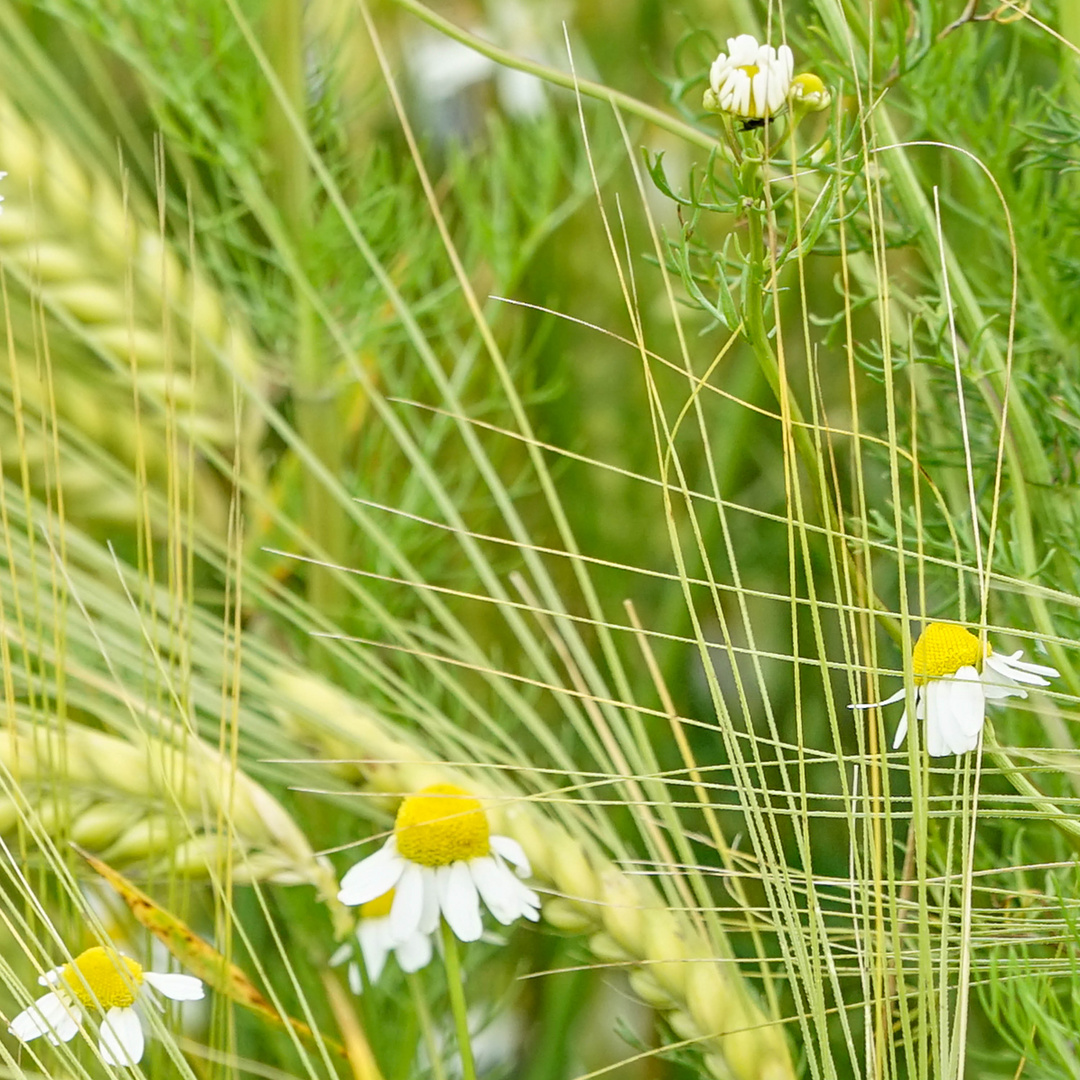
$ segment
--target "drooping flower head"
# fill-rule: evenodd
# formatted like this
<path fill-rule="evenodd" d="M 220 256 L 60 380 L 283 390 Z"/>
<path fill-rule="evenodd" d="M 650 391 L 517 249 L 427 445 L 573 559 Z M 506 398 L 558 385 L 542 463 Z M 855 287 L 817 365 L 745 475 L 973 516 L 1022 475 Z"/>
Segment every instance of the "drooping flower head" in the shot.
<path fill-rule="evenodd" d="M 396 941 L 391 930 L 390 913 L 395 893 L 392 889 L 381 896 L 360 905 L 356 935 L 369 981 L 375 984 L 383 972 L 388 956 L 393 952 L 401 969 L 408 974 L 420 970 L 430 962 L 433 952 L 431 936 L 419 928 L 409 937 L 402 941 Z M 351 962 L 347 969 L 349 984 L 354 993 L 360 994 L 363 989 L 359 966 Z M 331 967 L 341 963 L 351 955 L 351 947 L 347 941 L 330 958 Z"/>
<path fill-rule="evenodd" d="M 68 1041 L 77 1033 L 86 1012 L 100 1012 L 99 1047 L 102 1058 L 109 1065 L 134 1065 L 142 1059 L 145 1041 L 142 1025 L 135 1007 L 147 986 L 172 1000 L 200 1000 L 204 994 L 203 983 L 193 976 L 146 971 L 134 960 L 112 949 L 98 946 L 86 950 L 72 961 L 44 973 L 38 983 L 54 987 L 11 1021 L 9 1033 L 26 1042 L 44 1035 L 54 1045 Z"/>
<path fill-rule="evenodd" d="M 1055 668 L 1022 661 L 1022 649 L 1008 656 L 995 654 L 988 643 L 984 649 L 978 637 L 963 627 L 954 624 L 929 623 L 915 643 L 912 654 L 912 671 L 916 688 L 916 719 L 926 721 L 926 743 L 928 754 L 935 757 L 966 753 L 977 746 L 985 718 L 985 703 L 1012 697 L 1027 698 L 1026 686 L 1049 686 L 1048 678 L 1060 675 Z M 908 729 L 909 717 L 906 707 L 894 738 L 893 749 L 901 747 Z M 882 702 L 851 705 L 853 709 L 875 708 L 896 702 L 906 695 L 902 689 Z"/>
<path fill-rule="evenodd" d="M 539 897 L 519 879 L 532 873 L 521 846 L 510 838 L 491 834 L 482 803 L 457 786 L 438 784 L 404 799 L 396 817 L 394 832 L 381 849 L 351 868 L 343 877 L 338 900 L 351 906 L 364 904 L 394 890 L 389 912 L 389 934 L 396 947 L 418 932 L 433 934 L 442 916 L 460 941 L 475 941 L 481 936 L 480 898 L 498 921 L 507 926 L 520 916 L 535 921 L 539 918 Z M 516 876 L 506 863 L 516 867 Z"/>
<path fill-rule="evenodd" d="M 765 119 L 773 116 L 785 106 L 792 80 L 794 58 L 791 49 L 785 44 L 776 49 L 768 44 L 759 44 L 752 35 L 744 34 L 727 40 L 727 53 L 721 52 L 710 68 L 709 87 L 705 92 L 703 107 L 711 111 L 723 112 L 747 119 Z"/>

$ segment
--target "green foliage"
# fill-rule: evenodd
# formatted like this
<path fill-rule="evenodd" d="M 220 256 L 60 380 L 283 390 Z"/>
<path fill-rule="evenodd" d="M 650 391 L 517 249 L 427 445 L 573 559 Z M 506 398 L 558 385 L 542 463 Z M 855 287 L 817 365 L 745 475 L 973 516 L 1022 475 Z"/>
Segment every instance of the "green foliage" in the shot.
<path fill-rule="evenodd" d="M 476 790 L 528 851 L 547 906 L 540 928 L 511 927 L 463 952 L 481 1073 L 544 1080 L 608 1075 L 688 1078 L 1074 1076 L 1077 989 L 1076 754 L 1080 405 L 1074 352 L 1080 321 L 1079 87 L 1069 12 L 1038 3 L 1017 20 L 988 0 L 968 20 L 928 0 L 867 5 L 827 0 L 682 13 L 644 2 L 625 20 L 583 9 L 568 30 L 577 79 L 598 65 L 601 82 L 567 94 L 562 33 L 544 5 L 490 6 L 485 36 L 550 64 L 503 57 L 453 93 L 437 81 L 452 36 L 491 48 L 409 0 L 351 10 L 295 0 L 164 5 L 51 0 L 0 9 L 0 166 L 9 172 L 0 241 L 9 358 L 0 377 L 0 641 L 7 726 L 0 747 L 4 1015 L 28 1005 L 38 971 L 109 937 L 144 959 L 150 944 L 73 853 L 72 839 L 136 882 L 172 925 L 195 928 L 293 1027 L 277 1028 L 217 995 L 200 1019 L 156 1021 L 144 1075 L 443 1077 L 459 1069 L 446 976 L 436 963 L 412 980 L 393 967 L 357 1001 L 329 961 L 355 917 L 336 901 L 336 879 L 391 828 L 396 796 L 446 775 Z M 1062 672 L 1050 691 L 995 707 L 980 754 L 930 760 L 920 722 L 901 751 L 889 751 L 900 709 L 846 711 L 899 689 L 922 621 L 941 618 L 985 630 L 998 654 L 1019 649 Z M 759 127 L 701 109 L 711 59 L 759 16 L 831 90 L 831 108 L 802 116 L 792 105 Z M 91 1043 L 29 1044 L 46 1075 L 100 1075 Z M 526 117 L 499 103 L 508 64 L 549 80 L 542 110 Z M 9 1038 L 0 1050 L 13 1076 L 22 1065 Z"/>

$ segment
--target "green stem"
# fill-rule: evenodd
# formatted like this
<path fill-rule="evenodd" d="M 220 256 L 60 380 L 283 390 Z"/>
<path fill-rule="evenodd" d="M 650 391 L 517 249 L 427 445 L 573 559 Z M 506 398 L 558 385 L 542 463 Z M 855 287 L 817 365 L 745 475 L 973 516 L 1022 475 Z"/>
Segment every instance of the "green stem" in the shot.
<path fill-rule="evenodd" d="M 899 644 L 902 640 L 902 633 L 898 620 L 888 614 L 888 608 L 879 600 L 843 539 L 838 512 L 833 502 L 827 472 L 821 456 L 813 440 L 801 409 L 791 393 L 770 343 L 764 317 L 766 256 L 762 221 L 765 213 L 754 200 L 747 208 L 750 261 L 743 303 L 743 320 L 745 336 L 781 408 L 782 417 L 786 410 L 787 423 L 796 452 L 810 474 L 813 497 L 823 524 L 838 541 L 841 553 L 868 604 L 872 606 L 881 625 Z M 747 160 L 743 166 L 743 191 L 751 191 L 757 187 L 761 165 L 759 161 Z"/>
<path fill-rule="evenodd" d="M 267 107 L 266 136 L 268 157 L 276 166 L 272 185 L 275 201 L 299 262 L 303 265 L 311 231 L 311 205 L 314 191 L 309 163 L 297 124 L 304 124 L 307 110 L 304 64 L 303 0 L 269 0 L 265 16 L 266 55 L 280 84 L 281 96 L 272 93 Z M 295 290 L 295 357 L 294 380 L 298 433 L 332 474 L 340 473 L 341 437 L 336 398 L 332 390 L 332 354 L 321 341 L 317 314 L 299 282 Z M 339 562 L 346 553 L 346 521 L 343 508 L 328 492 L 314 473 L 306 469 L 302 478 L 306 530 L 332 562 Z M 314 565 L 308 569 L 308 598 L 312 605 L 333 617 L 341 589 L 335 571 Z"/>
<path fill-rule="evenodd" d="M 430 1011 L 428 1007 L 419 975 L 415 973 L 407 973 L 406 977 L 412 997 L 415 1012 L 419 1021 L 434 1080 L 447 1080 Z"/>
<path fill-rule="evenodd" d="M 440 924 L 445 969 L 447 976 L 449 997 L 454 1018 L 462 1065 L 463 1080 L 476 1080 L 476 1072 L 469 1033 L 467 1012 L 461 968 L 456 937 L 444 918 Z"/>

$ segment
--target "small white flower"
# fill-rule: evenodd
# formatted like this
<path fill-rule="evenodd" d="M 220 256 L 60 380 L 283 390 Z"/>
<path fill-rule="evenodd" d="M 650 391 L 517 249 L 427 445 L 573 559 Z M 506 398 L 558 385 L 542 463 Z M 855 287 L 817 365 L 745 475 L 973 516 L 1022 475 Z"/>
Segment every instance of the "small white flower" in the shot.
<path fill-rule="evenodd" d="M 1014 697 L 1027 698 L 1026 686 L 1049 686 L 1048 678 L 1060 675 L 1055 668 L 1021 661 L 1022 649 L 1008 656 L 995 654 L 988 643 L 984 653 L 978 637 L 956 624 L 930 623 L 913 646 L 912 667 L 916 689 L 916 719 L 926 721 L 926 747 L 930 756 L 937 757 L 967 753 L 976 748 L 984 722 L 986 702 Z M 906 707 L 893 741 L 893 750 L 901 746 L 908 731 L 909 715 Z M 902 689 L 882 702 L 848 706 L 854 709 L 877 708 L 903 699 L 906 692 Z"/>
<path fill-rule="evenodd" d="M 179 1001 L 198 1000 L 205 994 L 202 981 L 192 976 L 144 971 L 137 962 L 109 948 L 94 947 L 82 953 L 71 962 L 53 969 L 39 979 L 38 983 L 54 987 L 11 1021 L 8 1031 L 24 1043 L 44 1035 L 53 1045 L 68 1041 L 76 1034 L 87 1011 L 100 1011 L 99 1048 L 102 1058 L 109 1065 L 124 1066 L 137 1064 L 142 1058 L 145 1040 L 141 1022 L 134 1006 L 145 985 L 168 998 Z"/>
<path fill-rule="evenodd" d="M 760 45 L 752 35 L 744 34 L 727 40 L 728 52 L 719 54 L 710 69 L 710 88 L 705 92 L 704 107 L 713 111 L 727 112 L 738 117 L 760 119 L 771 117 L 785 106 L 792 80 L 794 61 L 791 49 L 785 44 L 776 49 L 767 44 Z"/>
<path fill-rule="evenodd" d="M 390 914 L 395 891 L 391 890 L 381 896 L 360 905 L 356 934 L 369 981 L 373 983 L 378 981 L 390 952 L 394 953 L 400 967 L 405 973 L 413 973 L 425 967 L 431 960 L 433 953 L 431 936 L 419 928 L 407 938 L 401 941 L 396 940 L 391 930 Z M 350 963 L 347 970 L 349 985 L 355 994 L 362 993 L 362 982 L 359 964 Z M 352 954 L 351 946 L 346 941 L 330 958 L 331 967 L 346 961 Z"/>
<path fill-rule="evenodd" d="M 519 879 L 532 873 L 522 846 L 510 838 L 490 834 L 486 816 L 480 802 L 455 785 L 434 785 L 404 799 L 396 818 L 394 833 L 382 848 L 347 871 L 342 880 L 338 900 L 350 906 L 361 905 L 394 890 L 389 916 L 389 935 L 397 947 L 419 932 L 429 936 L 438 928 L 440 913 L 460 941 L 476 941 L 482 934 L 480 899 L 499 922 L 507 926 L 520 916 L 535 922 L 539 917 L 540 898 Z"/>

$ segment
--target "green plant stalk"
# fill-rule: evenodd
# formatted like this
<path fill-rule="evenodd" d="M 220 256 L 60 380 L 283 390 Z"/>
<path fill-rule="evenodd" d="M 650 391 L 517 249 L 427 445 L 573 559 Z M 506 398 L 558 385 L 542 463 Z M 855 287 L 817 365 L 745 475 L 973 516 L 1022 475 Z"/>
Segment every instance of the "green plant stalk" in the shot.
<path fill-rule="evenodd" d="M 467 1011 L 456 937 L 445 919 L 440 919 L 440 925 L 444 962 L 448 984 L 448 992 L 455 1025 L 461 1058 L 463 1080 L 476 1080 L 476 1071 L 469 1033 Z"/>
<path fill-rule="evenodd" d="M 762 224 L 763 214 L 756 206 L 749 206 L 747 216 L 750 247 L 750 260 L 743 305 L 744 332 L 761 369 L 783 411 L 787 412 L 787 422 L 794 446 L 812 478 L 812 491 L 822 522 L 832 537 L 842 541 L 839 517 L 830 495 L 830 487 L 824 463 L 812 439 L 802 411 L 781 373 L 777 359 L 770 344 L 764 318 L 766 256 Z M 899 643 L 903 637 L 897 620 L 887 614 L 887 608 L 880 602 L 846 544 L 840 543 L 844 558 L 868 603 L 874 605 L 876 617 L 889 634 Z M 761 161 L 747 160 L 743 163 L 744 191 L 760 171 Z"/>
<path fill-rule="evenodd" d="M 434 1080 L 447 1080 L 436 1036 L 431 1013 L 428 1007 L 420 977 L 416 972 L 406 973 L 406 980 L 409 986 L 414 1007 L 419 1023 Z"/>
<path fill-rule="evenodd" d="M 311 224 L 311 202 L 314 192 L 307 154 L 288 113 L 303 122 L 306 114 L 304 62 L 303 3 L 299 0 L 270 0 L 266 13 L 266 54 L 287 99 L 287 106 L 271 91 L 267 101 L 267 141 L 270 158 L 276 165 L 274 194 L 287 234 L 295 248 L 297 258 L 304 265 Z M 294 291 L 296 336 L 295 345 L 294 391 L 297 399 L 297 430 L 332 476 L 340 475 L 342 442 L 329 362 L 332 352 L 322 344 L 317 313 L 303 288 L 298 284 Z M 330 562 L 340 562 L 345 554 L 346 520 L 339 502 L 330 496 L 314 472 L 305 468 L 302 480 L 307 533 L 323 548 Z M 334 570 L 313 564 L 308 570 L 307 595 L 312 605 L 333 617 L 344 598 Z M 313 648 L 321 653 L 322 646 L 314 643 Z"/>

